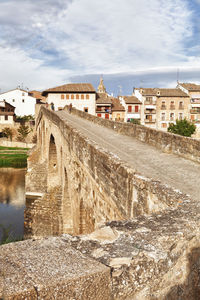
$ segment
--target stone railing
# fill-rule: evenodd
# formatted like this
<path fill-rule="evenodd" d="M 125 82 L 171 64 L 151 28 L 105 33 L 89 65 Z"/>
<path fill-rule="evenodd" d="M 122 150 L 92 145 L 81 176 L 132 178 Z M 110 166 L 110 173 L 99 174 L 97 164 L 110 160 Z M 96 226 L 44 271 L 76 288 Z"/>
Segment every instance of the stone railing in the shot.
<path fill-rule="evenodd" d="M 140 125 L 122 122 L 116 122 L 97 117 L 84 112 L 78 110 L 72 107 L 72 113 L 78 116 L 105 127 L 110 128 L 121 134 L 129 136 L 134 137 L 143 142 L 151 145 L 167 153 L 172 153 L 194 161 L 200 162 L 200 141 L 195 139 L 174 134 L 150 128 Z M 65 110 L 68 110 L 68 107 L 66 105 Z"/>

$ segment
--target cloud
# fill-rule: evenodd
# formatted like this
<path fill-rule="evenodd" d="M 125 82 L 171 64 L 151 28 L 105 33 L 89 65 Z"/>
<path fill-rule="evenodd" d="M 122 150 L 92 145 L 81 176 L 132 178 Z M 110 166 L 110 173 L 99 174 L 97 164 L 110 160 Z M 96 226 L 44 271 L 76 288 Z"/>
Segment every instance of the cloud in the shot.
<path fill-rule="evenodd" d="M 169 66 L 174 68 L 181 67 L 200 66 L 200 60 L 198 55 L 199 47 L 194 39 L 194 13 L 187 0 L 94 0 L 16 0 L 1 0 L 0 7 L 0 68 L 6 70 L 4 77 L 1 73 L 0 78 L 2 87 L 9 87 L 23 81 L 31 87 L 45 88 L 64 82 L 75 75 L 94 74 L 129 73 L 143 71 L 155 68 L 162 70 Z"/>

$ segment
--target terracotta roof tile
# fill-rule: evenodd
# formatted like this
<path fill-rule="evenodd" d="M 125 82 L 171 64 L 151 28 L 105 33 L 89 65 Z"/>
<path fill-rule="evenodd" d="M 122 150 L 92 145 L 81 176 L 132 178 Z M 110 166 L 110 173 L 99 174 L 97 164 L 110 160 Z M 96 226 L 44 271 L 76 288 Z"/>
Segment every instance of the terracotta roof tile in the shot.
<path fill-rule="evenodd" d="M 189 91 L 200 91 L 200 85 L 199 85 L 192 83 L 180 83 L 178 84 Z"/>
<path fill-rule="evenodd" d="M 97 93 L 96 104 L 110 104 L 111 106 L 112 102 L 111 97 L 109 96 L 105 93 Z"/>
<path fill-rule="evenodd" d="M 46 102 L 47 98 L 46 100 L 46 97 L 42 96 L 42 92 L 41 92 L 34 90 L 33 91 L 29 91 L 29 95 L 37 99 L 41 99 L 42 101 Z"/>
<path fill-rule="evenodd" d="M 124 100 L 126 104 L 141 104 L 141 102 L 137 97 L 133 96 L 123 96 Z"/>
<path fill-rule="evenodd" d="M 115 98 L 112 98 L 112 111 L 125 111 L 125 109 L 123 105 L 122 106 L 120 102 L 119 99 Z"/>
<path fill-rule="evenodd" d="M 76 93 L 94 92 L 94 93 L 96 92 L 92 84 L 88 83 L 70 83 L 72 84 L 67 84 L 60 86 L 48 89 L 42 92 L 43 97 L 49 93 L 57 93 L 61 92 L 62 93 Z"/>
<path fill-rule="evenodd" d="M 188 97 L 188 95 L 184 92 L 181 90 L 177 88 L 172 89 L 168 88 L 142 88 L 138 90 L 140 90 L 143 96 L 149 96 L 166 97 Z"/>

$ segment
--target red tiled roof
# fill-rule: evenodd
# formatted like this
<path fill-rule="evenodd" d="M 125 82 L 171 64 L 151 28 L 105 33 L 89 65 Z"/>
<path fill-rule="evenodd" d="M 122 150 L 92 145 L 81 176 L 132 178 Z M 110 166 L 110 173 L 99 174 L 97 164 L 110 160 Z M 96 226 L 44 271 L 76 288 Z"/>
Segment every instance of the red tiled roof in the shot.
<path fill-rule="evenodd" d="M 141 88 L 136 90 L 140 90 L 143 96 L 149 96 L 166 97 L 188 97 L 188 95 L 184 92 L 181 90 L 177 88 L 172 89 L 168 88 Z"/>
<path fill-rule="evenodd" d="M 178 84 L 187 90 L 190 91 L 200 91 L 200 85 L 199 85 L 192 83 L 180 83 Z"/>
<path fill-rule="evenodd" d="M 125 109 L 123 105 L 122 106 L 120 102 L 119 99 L 115 98 L 112 98 L 112 111 L 125 111 Z"/>
<path fill-rule="evenodd" d="M 49 93 L 82 93 L 91 92 L 95 93 L 96 92 L 92 84 L 88 83 L 70 83 L 72 84 L 67 84 L 60 86 L 48 89 L 42 92 L 43 97 Z"/>
<path fill-rule="evenodd" d="M 109 96 L 105 93 L 97 93 L 96 104 L 110 104 L 111 106 L 112 102 L 111 97 Z"/>
<path fill-rule="evenodd" d="M 124 100 L 126 104 L 141 104 L 141 102 L 137 97 L 133 96 L 123 96 Z"/>

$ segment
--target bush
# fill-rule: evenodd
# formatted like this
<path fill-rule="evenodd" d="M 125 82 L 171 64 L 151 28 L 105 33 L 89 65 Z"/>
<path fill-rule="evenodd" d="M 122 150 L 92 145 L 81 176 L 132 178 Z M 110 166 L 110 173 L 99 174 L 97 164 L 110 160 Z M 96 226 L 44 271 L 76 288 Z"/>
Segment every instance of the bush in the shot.
<path fill-rule="evenodd" d="M 26 137 L 27 137 L 31 130 L 28 128 L 30 127 L 23 124 L 22 123 L 18 129 L 18 134 L 19 134 L 17 138 L 17 140 L 21 142 L 25 142 L 26 141 Z"/>
<path fill-rule="evenodd" d="M 9 137 L 11 142 L 12 141 L 13 135 L 13 130 L 11 128 L 7 127 L 5 127 L 2 131 L 3 135 L 8 139 Z"/>
<path fill-rule="evenodd" d="M 168 132 L 169 132 L 180 135 L 184 136 L 191 137 L 191 135 L 195 132 L 196 128 L 196 126 L 192 123 L 189 121 L 185 119 L 181 120 L 176 120 L 176 124 L 171 123 L 168 128 Z"/>

